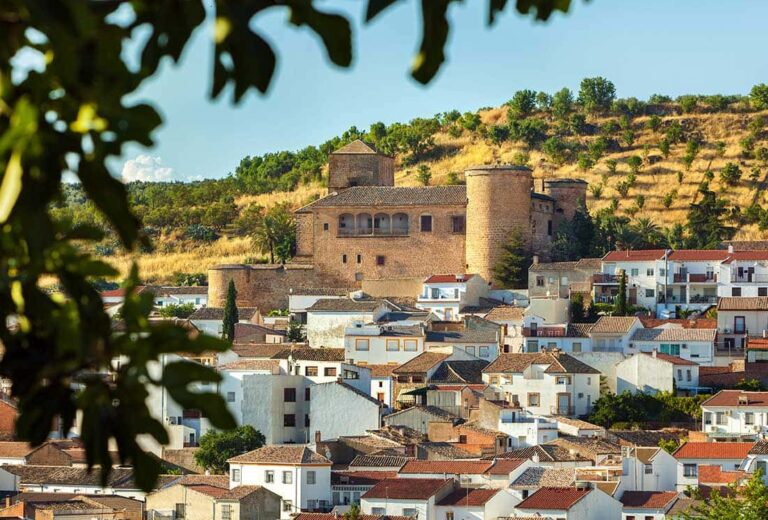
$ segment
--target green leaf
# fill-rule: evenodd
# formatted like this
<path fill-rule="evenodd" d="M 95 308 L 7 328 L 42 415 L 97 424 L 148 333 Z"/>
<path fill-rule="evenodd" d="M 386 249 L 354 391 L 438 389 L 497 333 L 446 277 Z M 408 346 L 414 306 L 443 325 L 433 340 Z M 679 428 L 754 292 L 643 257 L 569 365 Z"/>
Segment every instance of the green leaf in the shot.
<path fill-rule="evenodd" d="M 545 21 L 548 20 L 552 13 L 557 10 L 567 14 L 572 0 L 517 0 L 516 9 L 522 14 L 529 14 L 533 8 L 535 11 L 535 20 Z"/>
<path fill-rule="evenodd" d="M 21 164 L 21 156 L 18 151 L 14 151 L 11 155 L 6 168 L 0 188 L 0 223 L 5 223 L 14 207 L 21 192 L 22 184 L 22 176 L 23 172 Z"/>
<path fill-rule="evenodd" d="M 489 0 L 489 13 L 488 24 L 491 25 L 495 22 L 496 14 L 504 10 L 507 4 L 507 0 Z"/>
<path fill-rule="evenodd" d="M 366 16 L 365 21 L 369 22 L 372 20 L 383 11 L 398 2 L 400 0 L 369 0 L 366 11 Z"/>
<path fill-rule="evenodd" d="M 349 66 L 352 60 L 352 53 L 351 28 L 348 20 L 340 15 L 326 13 L 316 10 L 310 2 L 296 1 L 291 7 L 291 14 L 290 21 L 295 25 L 307 25 L 315 31 L 322 39 L 329 57 L 334 64 L 344 67 Z"/>
<path fill-rule="evenodd" d="M 423 84 L 429 83 L 445 60 L 444 49 L 449 31 L 449 26 L 447 18 L 447 10 L 450 4 L 456 0 L 422 0 L 423 34 L 419 52 L 415 58 L 412 67 L 412 77 Z"/>

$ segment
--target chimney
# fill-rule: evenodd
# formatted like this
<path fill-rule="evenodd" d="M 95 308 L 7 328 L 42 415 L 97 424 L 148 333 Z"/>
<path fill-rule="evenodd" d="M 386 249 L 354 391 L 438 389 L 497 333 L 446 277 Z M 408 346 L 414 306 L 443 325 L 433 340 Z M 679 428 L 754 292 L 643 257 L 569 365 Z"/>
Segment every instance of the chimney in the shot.
<path fill-rule="evenodd" d="M 321 431 L 317 430 L 314 435 L 315 444 L 319 444 L 321 441 Z"/>
<path fill-rule="evenodd" d="M 539 264 L 539 255 L 533 255 L 532 260 L 532 264 L 535 265 Z"/>
<path fill-rule="evenodd" d="M 657 350 L 655 347 L 652 351 L 652 356 L 653 358 L 657 358 Z"/>
<path fill-rule="evenodd" d="M 734 248 L 732 243 L 729 243 L 728 246 L 728 253 L 734 253 Z"/>

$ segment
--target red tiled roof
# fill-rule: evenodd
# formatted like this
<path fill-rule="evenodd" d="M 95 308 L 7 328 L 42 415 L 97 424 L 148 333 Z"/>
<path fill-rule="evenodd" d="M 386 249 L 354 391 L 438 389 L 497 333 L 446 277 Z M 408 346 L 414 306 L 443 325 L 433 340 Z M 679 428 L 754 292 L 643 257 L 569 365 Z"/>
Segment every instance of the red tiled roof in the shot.
<path fill-rule="evenodd" d="M 436 460 L 410 460 L 400 469 L 399 473 L 404 474 L 482 474 L 489 470 L 492 465 L 492 461 L 476 461 L 448 460 L 444 461 Z"/>
<path fill-rule="evenodd" d="M 746 472 L 738 470 L 732 471 L 723 471 L 720 465 L 698 465 L 698 483 L 701 484 L 711 485 L 728 484 L 736 483 L 749 477 Z"/>
<path fill-rule="evenodd" d="M 103 291 L 100 293 L 101 297 L 124 297 L 125 292 L 124 288 L 120 287 L 120 288 L 109 290 Z M 136 286 L 136 293 L 138 294 L 145 290 L 146 286 Z"/>
<path fill-rule="evenodd" d="M 454 491 L 435 504 L 440 506 L 475 507 L 483 506 L 501 490 L 499 489 L 481 489 L 459 488 Z"/>
<path fill-rule="evenodd" d="M 527 459 L 520 458 L 522 459 L 497 459 L 492 467 L 487 470 L 485 474 L 496 475 L 507 475 L 518 467 L 526 461 Z"/>
<path fill-rule="evenodd" d="M 736 251 L 730 254 L 724 263 L 728 264 L 734 261 L 749 261 L 768 260 L 768 250 L 758 250 L 756 251 Z"/>
<path fill-rule="evenodd" d="M 747 457 L 750 450 L 754 446 L 755 442 L 687 442 L 678 448 L 672 455 L 677 459 L 726 459 L 741 460 Z"/>
<path fill-rule="evenodd" d="M 733 253 L 730 253 L 726 250 L 691 250 L 674 250 L 668 257 L 668 259 L 674 261 L 700 261 L 717 260 L 722 261 L 729 257 Z"/>
<path fill-rule="evenodd" d="M 660 249 L 651 249 L 649 250 L 636 250 L 616 251 L 612 251 L 606 254 L 602 259 L 604 262 L 627 261 L 649 261 L 662 259 L 666 250 Z"/>
<path fill-rule="evenodd" d="M 453 485 L 453 479 L 428 479 L 406 478 L 394 478 L 381 481 L 364 494 L 361 498 L 371 499 L 372 498 L 426 500 L 433 496 L 444 487 Z"/>
<path fill-rule="evenodd" d="M 750 392 L 738 390 L 722 390 L 702 403 L 702 406 L 720 406 L 737 407 L 752 406 L 759 407 L 768 406 L 768 392 Z M 740 396 L 746 396 L 746 404 L 740 404 Z"/>
<path fill-rule="evenodd" d="M 679 325 L 686 329 L 717 329 L 717 320 L 713 318 L 680 319 L 660 319 L 644 317 L 638 317 L 645 328 L 659 328 L 667 324 L 672 324 Z"/>
<path fill-rule="evenodd" d="M 365 367 L 371 369 L 371 378 L 381 378 L 388 377 L 392 376 L 394 369 L 398 368 L 398 365 L 378 364 L 374 365 L 368 364 L 370 365 L 364 365 Z"/>
<path fill-rule="evenodd" d="M 747 338 L 746 349 L 751 350 L 768 350 L 768 339 L 760 338 Z"/>
<path fill-rule="evenodd" d="M 392 471 L 335 471 L 331 473 L 332 480 L 332 484 L 337 485 L 368 485 L 372 486 L 381 481 L 387 479 L 392 479 L 397 477 L 397 473 Z"/>
<path fill-rule="evenodd" d="M 229 489 L 221 488 L 213 486 L 207 485 L 187 485 L 184 487 L 201 493 L 215 498 L 219 498 L 229 492 Z"/>
<path fill-rule="evenodd" d="M 462 283 L 467 281 L 473 277 L 473 274 L 458 275 L 454 274 L 441 274 L 437 275 L 433 275 L 427 278 L 424 283 Z M 459 279 L 460 276 L 463 279 Z"/>
<path fill-rule="evenodd" d="M 678 493 L 671 491 L 625 491 L 622 495 L 620 500 L 625 508 L 652 509 L 663 509 L 678 497 Z"/>
<path fill-rule="evenodd" d="M 698 363 L 688 360 L 682 358 L 678 356 L 670 355 L 668 354 L 656 353 L 656 358 L 662 360 L 663 360 L 675 365 L 692 366 L 698 365 Z M 653 356 L 653 354 L 647 352 L 642 354 L 649 356 Z"/>
<path fill-rule="evenodd" d="M 592 491 L 589 489 L 580 489 L 573 487 L 543 487 L 521 502 L 515 507 L 519 509 L 546 510 L 568 510 L 579 501 Z"/>

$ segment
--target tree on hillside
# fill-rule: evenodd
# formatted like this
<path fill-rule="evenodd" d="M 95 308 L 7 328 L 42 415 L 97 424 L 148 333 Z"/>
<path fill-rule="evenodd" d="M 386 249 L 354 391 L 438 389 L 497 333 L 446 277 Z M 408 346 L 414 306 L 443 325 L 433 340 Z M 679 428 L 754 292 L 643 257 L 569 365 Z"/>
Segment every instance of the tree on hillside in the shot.
<path fill-rule="evenodd" d="M 508 119 L 510 120 L 525 118 L 532 114 L 536 108 L 537 98 L 536 92 L 529 90 L 519 90 L 514 95 L 507 103 L 508 107 Z"/>
<path fill-rule="evenodd" d="M 426 164 L 422 164 L 418 166 L 417 179 L 422 185 L 427 186 L 429 185 L 432 177 L 431 169 Z"/>
<path fill-rule="evenodd" d="M 250 425 L 243 425 L 228 431 L 210 430 L 199 439 L 199 448 L 195 451 L 194 458 L 198 465 L 214 474 L 228 474 L 227 460 L 238 455 L 260 448 L 265 445 L 265 437 L 261 432 L 256 430 Z"/>
<path fill-rule="evenodd" d="M 626 273 L 622 271 L 619 284 L 618 293 L 616 298 L 615 309 L 615 316 L 627 316 L 629 312 L 628 302 L 627 297 L 627 280 Z"/>
<path fill-rule="evenodd" d="M 279 204 L 274 206 L 257 222 L 251 237 L 255 245 L 261 253 L 269 254 L 270 263 L 275 263 L 275 259 L 283 264 L 292 257 L 295 251 L 296 235 L 296 225 L 287 204 Z"/>
<path fill-rule="evenodd" d="M 584 107 L 586 111 L 591 113 L 602 112 L 607 112 L 610 108 L 616 96 L 616 92 L 614 84 L 605 78 L 601 77 L 596 77 L 592 78 L 585 78 L 581 81 L 578 99 L 579 103 Z"/>
<path fill-rule="evenodd" d="M 699 201 L 690 205 L 687 217 L 687 229 L 690 237 L 689 247 L 704 249 L 716 248 L 722 241 L 731 238 L 734 229 L 726 224 L 729 212 L 726 206 L 726 201 L 709 188 L 709 184 L 704 182 L 699 189 Z"/>
<path fill-rule="evenodd" d="M 567 119 L 567 118 L 573 110 L 574 101 L 572 92 L 568 88 L 564 88 L 553 94 L 551 107 L 553 115 L 557 118 L 563 120 Z"/>
<path fill-rule="evenodd" d="M 236 303 L 237 293 L 234 280 L 230 280 L 228 286 L 224 309 L 222 334 L 222 338 L 228 340 L 230 343 L 234 341 L 235 337 L 235 324 L 239 322 L 239 315 Z"/>
<path fill-rule="evenodd" d="M 764 84 L 758 84 L 753 86 L 750 92 L 750 103 L 752 107 L 758 110 L 763 110 L 768 109 L 768 85 Z"/>
<path fill-rule="evenodd" d="M 525 241 L 522 231 L 517 228 L 509 233 L 507 240 L 503 246 L 503 251 L 501 257 L 493 269 L 493 277 L 502 288 L 509 288 L 514 289 L 527 287 L 527 283 L 528 269 L 532 262 L 532 254 Z"/>

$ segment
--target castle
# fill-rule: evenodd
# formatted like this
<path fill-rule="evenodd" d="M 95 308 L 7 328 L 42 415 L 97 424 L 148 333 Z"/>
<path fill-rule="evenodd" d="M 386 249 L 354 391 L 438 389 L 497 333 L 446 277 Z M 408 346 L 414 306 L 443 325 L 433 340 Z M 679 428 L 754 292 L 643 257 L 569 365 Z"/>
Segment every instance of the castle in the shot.
<path fill-rule="evenodd" d="M 297 227 L 297 253 L 292 263 L 285 266 L 256 266 L 234 265 L 215 267 L 209 274 L 209 305 L 216 306 L 223 302 L 229 279 L 235 279 L 240 303 L 267 308 L 277 306 L 274 302 L 266 304 L 270 296 L 284 300 L 289 289 L 316 287 L 357 287 L 363 280 L 420 278 L 436 273 L 476 273 L 491 282 L 493 268 L 501 256 L 504 243 L 512 230 L 520 230 L 534 251 L 545 257 L 559 222 L 570 219 L 586 199 L 587 182 L 574 179 L 543 179 L 541 192 L 534 192 L 532 170 L 523 166 L 495 165 L 474 166 L 465 171 L 466 184 L 452 186 L 394 187 L 394 158 L 381 153 L 363 141 L 357 140 L 332 153 L 329 158 L 329 194 L 295 211 Z"/>

